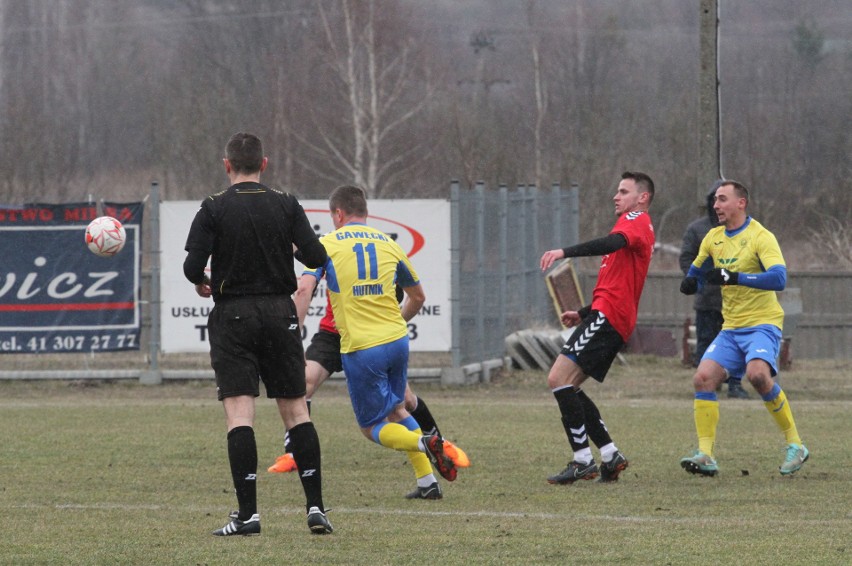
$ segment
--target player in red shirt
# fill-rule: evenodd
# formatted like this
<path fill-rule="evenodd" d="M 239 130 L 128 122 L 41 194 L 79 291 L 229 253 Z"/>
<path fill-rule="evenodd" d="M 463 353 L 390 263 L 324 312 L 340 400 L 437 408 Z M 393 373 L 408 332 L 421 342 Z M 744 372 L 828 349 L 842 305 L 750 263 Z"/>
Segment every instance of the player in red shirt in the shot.
<path fill-rule="evenodd" d="M 547 478 L 550 484 L 569 484 L 581 479 L 590 480 L 599 476 L 602 482 L 616 481 L 621 471 L 628 467 L 628 461 L 614 444 L 595 404 L 580 388 L 588 377 L 603 381 L 613 361 L 634 330 L 639 303 L 655 242 L 654 232 L 648 210 L 654 195 L 654 183 L 647 174 L 636 172 L 624 172 L 613 199 L 618 219 L 608 236 L 562 249 L 549 250 L 543 254 L 540 263 L 543 271 L 561 258 L 603 255 L 591 304 L 579 310 L 563 312 L 560 319 L 568 327 L 579 326 L 567 340 L 548 374 L 548 383 L 559 406 L 563 425 L 574 456 L 563 471 Z M 595 464 L 589 443 L 589 437 L 600 450 L 602 464 L 600 468 Z"/>

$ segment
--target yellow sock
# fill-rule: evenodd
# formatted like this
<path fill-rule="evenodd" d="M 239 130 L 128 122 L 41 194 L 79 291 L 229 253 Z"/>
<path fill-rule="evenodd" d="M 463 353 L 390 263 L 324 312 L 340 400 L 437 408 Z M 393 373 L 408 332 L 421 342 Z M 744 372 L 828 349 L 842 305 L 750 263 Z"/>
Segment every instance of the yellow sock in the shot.
<path fill-rule="evenodd" d="M 399 423 L 385 423 L 380 430 L 378 436 L 378 440 L 381 445 L 396 450 L 410 452 L 420 452 L 418 443 L 422 435 L 415 433 Z"/>
<path fill-rule="evenodd" d="M 788 444 L 802 444 L 792 413 L 789 403 L 783 390 L 779 389 L 778 394 L 774 399 L 763 402 L 777 424 L 784 434 Z"/>
<path fill-rule="evenodd" d="M 426 454 L 418 451 L 408 451 L 407 455 L 414 469 L 416 478 L 418 479 L 432 473 L 432 466 L 430 461 Z"/>
<path fill-rule="evenodd" d="M 380 443 L 384 446 L 398 450 L 403 449 L 401 446 L 406 445 L 412 440 L 409 434 L 413 434 L 416 438 L 415 442 L 416 450 L 407 450 L 406 454 L 414 469 L 415 477 L 419 479 L 427 475 L 432 474 L 432 466 L 430 461 L 426 454 L 420 452 L 417 445 L 422 434 L 421 430 L 417 425 L 413 418 L 405 426 L 406 420 L 399 423 L 389 423 L 384 425 L 379 431 L 378 437 Z M 403 428 L 408 434 L 403 433 L 398 429 Z"/>
<path fill-rule="evenodd" d="M 699 443 L 698 449 L 706 455 L 713 457 L 713 450 L 715 442 L 716 430 L 719 419 L 719 404 L 717 400 L 694 399 L 694 417 Z"/>

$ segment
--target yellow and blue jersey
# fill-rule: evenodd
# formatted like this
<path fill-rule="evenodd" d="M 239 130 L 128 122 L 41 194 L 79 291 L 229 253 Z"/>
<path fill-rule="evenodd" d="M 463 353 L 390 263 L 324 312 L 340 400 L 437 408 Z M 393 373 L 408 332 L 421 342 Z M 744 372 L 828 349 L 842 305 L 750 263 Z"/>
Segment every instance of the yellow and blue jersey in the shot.
<path fill-rule="evenodd" d="M 397 243 L 387 234 L 361 223 L 350 223 L 320 238 L 328 254 L 325 273 L 329 294 L 337 328 L 341 336 L 341 353 L 348 353 L 392 342 L 408 335 L 408 330 L 396 298 L 395 286 L 409 287 L 419 283 L 419 278 L 405 253 Z"/>
<path fill-rule="evenodd" d="M 762 273 L 774 266 L 786 267 L 779 245 L 774 235 L 754 219 L 749 217 L 743 227 L 729 232 L 722 226 L 711 229 L 701 243 L 698 254 L 693 263 L 696 268 L 701 268 L 707 259 L 712 260 L 713 267 L 741 273 Z M 758 326 L 762 324 L 768 324 L 783 328 L 784 313 L 779 303 L 775 292 L 741 285 L 728 285 L 722 287 L 722 313 L 724 320 L 723 330 L 728 330 Z"/>

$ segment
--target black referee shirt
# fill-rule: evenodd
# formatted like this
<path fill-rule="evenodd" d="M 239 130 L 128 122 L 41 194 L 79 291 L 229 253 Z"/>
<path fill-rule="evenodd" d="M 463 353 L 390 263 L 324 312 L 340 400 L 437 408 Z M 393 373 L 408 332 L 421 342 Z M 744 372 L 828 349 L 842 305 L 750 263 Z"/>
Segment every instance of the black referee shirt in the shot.
<path fill-rule="evenodd" d="M 185 247 L 188 254 L 184 264 L 184 273 L 191 283 L 197 284 L 202 281 L 208 258 L 212 255 L 211 280 L 214 302 L 229 296 L 264 294 L 290 295 L 298 288 L 294 268 L 293 244 L 299 249 L 301 262 L 310 268 L 322 267 L 328 255 L 310 225 L 302 206 L 294 196 L 254 182 L 237 183 L 222 192 L 210 196 L 203 201 L 192 223 Z"/>

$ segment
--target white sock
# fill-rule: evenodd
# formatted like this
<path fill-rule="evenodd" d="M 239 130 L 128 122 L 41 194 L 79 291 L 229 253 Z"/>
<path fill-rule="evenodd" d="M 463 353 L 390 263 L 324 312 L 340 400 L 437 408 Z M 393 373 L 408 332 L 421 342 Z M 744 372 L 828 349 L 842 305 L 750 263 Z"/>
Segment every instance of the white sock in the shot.
<path fill-rule="evenodd" d="M 600 448 L 601 458 L 604 463 L 607 463 L 611 461 L 618 450 L 616 446 L 612 442 Z"/>
<path fill-rule="evenodd" d="M 574 452 L 573 460 L 582 464 L 586 465 L 590 464 L 593 460 L 592 453 L 590 447 Z"/>
<path fill-rule="evenodd" d="M 437 481 L 433 474 L 429 472 L 429 474 L 417 479 L 417 483 L 418 487 L 428 487 Z"/>

